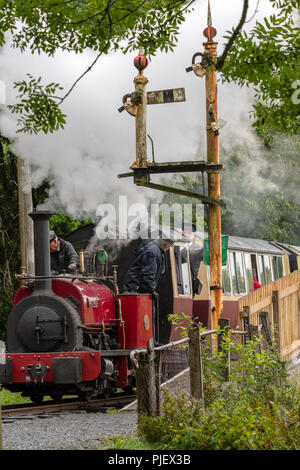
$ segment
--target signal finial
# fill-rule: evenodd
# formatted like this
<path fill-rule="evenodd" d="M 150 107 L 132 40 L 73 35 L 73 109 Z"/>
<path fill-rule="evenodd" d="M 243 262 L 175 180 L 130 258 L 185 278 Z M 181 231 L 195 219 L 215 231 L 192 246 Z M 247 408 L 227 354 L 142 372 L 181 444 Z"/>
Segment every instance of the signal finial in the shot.
<path fill-rule="evenodd" d="M 208 0 L 208 24 L 207 22 L 208 27 L 212 26 L 212 18 L 211 11 L 210 0 Z"/>
<path fill-rule="evenodd" d="M 212 16 L 211 11 L 210 0 L 208 0 L 208 27 L 205 29 L 203 33 L 205 37 L 206 37 L 208 41 L 206 42 L 213 42 L 213 38 L 217 35 L 217 31 L 216 29 L 212 27 Z"/>

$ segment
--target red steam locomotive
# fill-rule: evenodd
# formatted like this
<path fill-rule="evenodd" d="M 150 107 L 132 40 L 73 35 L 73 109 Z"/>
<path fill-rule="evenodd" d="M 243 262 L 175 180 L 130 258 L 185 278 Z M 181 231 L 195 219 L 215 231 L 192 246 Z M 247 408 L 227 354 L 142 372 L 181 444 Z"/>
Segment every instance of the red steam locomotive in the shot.
<path fill-rule="evenodd" d="M 107 276 L 51 276 L 50 267 L 49 238 L 49 220 L 52 214 L 44 211 L 35 211 L 30 214 L 34 222 L 35 244 L 35 268 L 36 274 L 32 283 L 28 282 L 17 290 L 13 302 L 13 308 L 9 316 L 7 326 L 7 350 L 4 361 L 0 361 L 0 383 L 6 388 L 14 392 L 21 392 L 36 402 L 41 401 L 45 395 L 49 395 L 54 399 L 58 399 L 65 395 L 76 394 L 82 399 L 88 399 L 91 395 L 106 396 L 121 388 L 128 390 L 134 386 L 134 374 L 129 358 L 130 353 L 133 349 L 146 347 L 149 339 L 153 337 L 152 312 L 152 296 L 147 294 L 119 294 L 114 279 Z"/>

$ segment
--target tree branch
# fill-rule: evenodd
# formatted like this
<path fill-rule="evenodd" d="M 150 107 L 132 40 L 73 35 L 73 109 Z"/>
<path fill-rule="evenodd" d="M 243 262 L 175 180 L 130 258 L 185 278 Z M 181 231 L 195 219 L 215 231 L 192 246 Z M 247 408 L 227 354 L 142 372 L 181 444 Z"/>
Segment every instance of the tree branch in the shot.
<path fill-rule="evenodd" d="M 58 105 L 62 104 L 65 100 L 71 93 L 77 84 L 88 72 L 92 70 L 92 69 L 99 59 L 103 53 L 105 49 L 109 43 L 109 40 L 106 45 L 96 57 L 95 59 L 89 67 L 78 77 L 69 90 L 60 100 L 58 104 Z"/>
<path fill-rule="evenodd" d="M 256 15 L 257 14 L 259 10 L 258 9 L 260 1 L 261 0 L 257 0 L 257 3 L 254 13 L 249 20 L 245 21 L 245 25 L 246 23 L 250 23 Z"/>
<path fill-rule="evenodd" d="M 223 54 L 218 58 L 217 65 L 217 69 L 220 70 L 224 64 L 224 63 L 229 52 L 235 41 L 246 21 L 247 14 L 249 6 L 249 0 L 244 0 L 244 3 L 242 15 L 239 23 L 236 29 L 234 30 L 232 35 L 224 49 Z"/>

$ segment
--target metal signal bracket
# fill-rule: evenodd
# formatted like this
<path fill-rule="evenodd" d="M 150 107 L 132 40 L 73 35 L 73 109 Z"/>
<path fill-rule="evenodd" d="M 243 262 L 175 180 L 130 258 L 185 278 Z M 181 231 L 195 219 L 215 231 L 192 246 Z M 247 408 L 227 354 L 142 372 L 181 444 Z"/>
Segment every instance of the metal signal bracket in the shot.
<path fill-rule="evenodd" d="M 153 174 L 181 173 L 190 172 L 221 172 L 226 168 L 220 164 L 211 164 L 204 161 L 167 162 L 161 163 L 147 161 L 147 167 L 140 167 L 133 168 L 131 172 L 117 175 L 120 178 L 133 177 L 133 181 L 137 186 L 141 186 L 162 191 L 195 198 L 201 200 L 203 204 L 209 204 L 218 206 L 222 208 L 226 208 L 226 204 L 223 200 L 211 199 L 204 195 L 189 191 L 174 187 L 157 184 L 151 182 L 150 175 Z"/>

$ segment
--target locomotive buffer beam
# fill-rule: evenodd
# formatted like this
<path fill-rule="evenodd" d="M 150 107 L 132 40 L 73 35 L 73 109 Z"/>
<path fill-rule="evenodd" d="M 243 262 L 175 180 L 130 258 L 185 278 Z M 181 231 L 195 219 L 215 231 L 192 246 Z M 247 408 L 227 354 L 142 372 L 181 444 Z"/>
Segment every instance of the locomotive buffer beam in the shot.
<path fill-rule="evenodd" d="M 182 173 L 189 172 L 208 172 L 213 173 L 222 171 L 226 168 L 220 164 L 211 164 L 204 161 L 192 161 L 190 162 L 169 162 L 163 163 L 147 162 L 147 167 L 143 168 L 133 168 L 132 172 L 117 175 L 119 178 L 132 177 L 134 178 L 134 183 L 138 186 L 142 186 L 154 189 L 190 197 L 193 197 L 201 200 L 203 204 L 209 204 L 221 207 L 226 209 L 226 205 L 223 200 L 216 200 L 200 194 L 178 188 L 156 184 L 150 181 L 150 174 Z"/>

